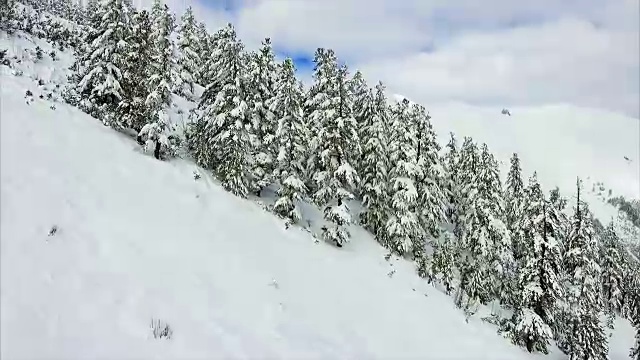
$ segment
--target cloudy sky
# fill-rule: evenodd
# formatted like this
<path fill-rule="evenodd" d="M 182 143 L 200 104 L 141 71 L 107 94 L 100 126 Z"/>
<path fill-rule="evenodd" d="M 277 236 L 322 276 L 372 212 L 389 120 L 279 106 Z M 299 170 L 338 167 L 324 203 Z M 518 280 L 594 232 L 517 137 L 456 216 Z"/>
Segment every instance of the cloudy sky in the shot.
<path fill-rule="evenodd" d="M 316 47 L 334 48 L 340 60 L 349 64 L 350 68 L 362 70 L 371 85 L 381 79 L 391 90 L 426 105 L 450 101 L 463 102 L 476 105 L 509 106 L 567 103 L 580 106 L 604 108 L 636 117 L 640 116 L 640 2 L 636 0 L 547 0 L 525 1 L 501 0 L 195 0 L 168 0 L 169 5 L 178 13 L 188 5 L 196 7 L 198 17 L 214 30 L 229 20 L 234 23 L 242 40 L 250 47 L 256 47 L 263 37 L 270 36 L 279 55 L 293 57 L 298 65 L 303 79 L 310 79 L 309 61 Z"/>

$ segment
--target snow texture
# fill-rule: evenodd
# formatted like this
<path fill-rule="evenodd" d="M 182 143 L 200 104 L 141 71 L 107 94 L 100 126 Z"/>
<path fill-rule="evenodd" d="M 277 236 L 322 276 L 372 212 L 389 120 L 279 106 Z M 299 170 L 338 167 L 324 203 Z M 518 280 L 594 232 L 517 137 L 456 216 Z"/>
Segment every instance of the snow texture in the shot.
<path fill-rule="evenodd" d="M 342 249 L 315 242 L 312 234 L 298 227 L 285 228 L 283 220 L 265 211 L 254 202 L 231 195 L 193 163 L 178 158 L 164 163 L 142 153 L 135 142 L 70 106 L 40 97 L 47 90 L 33 81 L 37 77 L 50 82 L 64 79 L 72 58 L 66 51 L 56 65 L 49 58 L 37 63 L 27 58 L 22 62 L 23 76 L 14 76 L 8 67 L 0 65 L 0 199 L 0 284 L 0 357 L 4 359 L 213 359 L 475 359 L 480 360 L 565 359 L 554 346 L 549 356 L 532 355 L 496 334 L 497 329 L 476 317 L 466 318 L 449 297 L 417 276 L 412 263 L 393 257 L 385 262 L 383 249 L 364 229 L 350 225 L 351 241 Z M 625 359 L 633 342 L 633 328 L 620 320 L 611 340 L 611 359 Z M 19 56 L 38 45 L 46 51 L 51 47 L 41 40 L 10 38 L 0 32 L 0 46 Z M 302 208 L 305 223 L 313 223 L 312 232 L 317 232 L 323 214 L 307 203 Z M 630 189 L 628 172 L 612 185 L 622 193 Z M 181 113 L 171 113 L 173 122 L 193 104 L 180 100 Z M 585 156 L 584 162 L 603 160 L 603 156 Z M 524 111 L 513 109 L 514 116 L 502 119 L 516 120 Z M 506 142 L 492 149 L 513 151 Z M 28 89 L 35 95 L 26 102 L 24 96 Z M 579 171 L 594 173 L 592 164 Z M 547 168 L 539 174 L 552 174 L 555 168 Z M 553 117 L 538 113 L 537 121 Z M 538 164 L 523 160 L 531 170 Z M 440 109 L 431 115 L 447 117 Z M 203 175 L 194 182 L 194 170 Z M 573 161 L 568 171 L 581 164 Z M 622 134 L 628 137 L 635 125 Z"/>

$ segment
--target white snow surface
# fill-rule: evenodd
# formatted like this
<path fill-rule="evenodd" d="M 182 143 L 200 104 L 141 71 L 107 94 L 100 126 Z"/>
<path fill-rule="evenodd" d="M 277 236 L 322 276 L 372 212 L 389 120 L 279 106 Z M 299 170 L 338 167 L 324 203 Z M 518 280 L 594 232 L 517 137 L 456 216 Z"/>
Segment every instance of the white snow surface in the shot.
<path fill-rule="evenodd" d="M 197 181 L 191 176 L 195 166 L 182 160 L 161 162 L 139 152 L 135 143 L 75 109 L 61 104 L 53 111 L 46 100 L 36 99 L 30 106 L 22 99 L 26 88 L 38 91 L 29 79 L 2 75 L 1 150 L 1 356 L 7 359 L 221 358 L 388 359 L 394 358 L 435 359 L 513 359 L 530 357 L 496 333 L 496 329 L 473 318 L 468 325 L 449 297 L 419 279 L 410 263 L 395 260 L 393 279 L 386 276 L 392 266 L 383 259 L 384 252 L 365 232 L 355 229 L 350 247 L 339 249 L 315 241 L 307 232 L 295 227 L 285 229 L 283 222 L 251 201 L 239 199 L 220 188 L 206 173 Z M 167 322 L 174 331 L 170 340 L 152 338 L 149 323 L 156 318 Z M 46 236 L 53 224 L 59 228 L 54 236 Z M 276 279 L 278 288 L 269 285 Z"/>
<path fill-rule="evenodd" d="M 555 347 L 549 356 L 529 354 L 496 333 L 496 328 L 475 316 L 466 320 L 451 298 L 418 278 L 412 263 L 393 257 L 384 261 L 385 252 L 362 228 L 351 227 L 352 240 L 341 250 L 315 240 L 311 233 L 295 226 L 286 229 L 284 221 L 262 209 L 256 201 L 240 199 L 224 191 L 205 171 L 184 160 L 159 161 L 143 153 L 132 139 L 103 126 L 100 122 L 71 107 L 39 98 L 52 84 L 39 87 L 33 78 L 62 79 L 72 60 L 67 52 L 58 65 L 47 59 L 37 64 L 25 59 L 23 77 L 12 76 L 8 68 L 0 65 L 0 359 L 447 359 L 565 359 Z M 611 360 L 625 359 L 634 339 L 629 323 L 620 320 L 611 340 Z M 10 48 L 10 54 L 22 54 L 24 49 L 39 44 L 46 51 L 46 42 L 6 39 L 0 33 L 0 48 Z M 151 320 L 165 321 L 173 331 L 172 339 L 153 339 Z M 303 204 L 304 223 L 311 220 L 314 233 L 320 228 L 322 214 L 310 205 Z M 34 101 L 27 105 L 24 96 L 26 89 L 34 93 Z M 185 113 L 173 113 L 175 123 L 180 123 Z M 177 104 L 183 110 L 192 105 L 182 99 Z M 58 231 L 47 236 L 54 224 Z M 194 170 L 202 176 L 194 181 Z"/>

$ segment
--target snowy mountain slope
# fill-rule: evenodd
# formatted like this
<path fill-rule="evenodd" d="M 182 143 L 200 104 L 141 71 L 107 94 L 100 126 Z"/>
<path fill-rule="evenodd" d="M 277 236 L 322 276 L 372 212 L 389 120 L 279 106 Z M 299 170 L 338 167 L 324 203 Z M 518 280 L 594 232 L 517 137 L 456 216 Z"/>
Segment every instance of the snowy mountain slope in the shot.
<path fill-rule="evenodd" d="M 182 160 L 163 164 L 139 153 L 136 143 L 101 126 L 94 120 L 60 103 L 55 110 L 37 96 L 64 79 L 65 67 L 44 60 L 34 64 L 25 58 L 25 78 L 3 77 L 2 103 L 11 103 L 2 113 L 2 224 L 19 224 L 2 231 L 2 253 L 13 257 L 3 273 L 25 273 L 24 277 L 7 280 L 10 291 L 1 300 L 12 312 L 3 323 L 3 344 L 19 344 L 2 354 L 21 356 L 60 354 L 64 358 L 106 357 L 189 357 L 276 358 L 478 358 L 480 352 L 490 358 L 530 358 L 476 318 L 466 325 L 460 310 L 454 309 L 450 298 L 425 285 L 408 262 L 393 260 L 393 267 L 382 259 L 384 253 L 363 230 L 353 227 L 353 241 L 340 251 L 314 242 L 308 233 L 295 228 L 285 230 L 282 222 L 250 201 L 240 200 L 224 192 L 207 176 L 195 182 L 192 177 L 193 165 Z M 621 323 L 611 343 L 611 358 L 625 358 L 633 338 L 627 323 Z M 149 322 L 153 317 L 168 321 L 175 334 L 168 345 L 150 338 Z M 174 97 L 173 121 L 180 125 L 192 103 Z M 317 230 L 320 220 L 317 210 L 305 205 L 305 214 Z M 460 126 L 459 135 L 482 133 L 468 123 Z M 22 96 L 27 88 L 36 95 L 35 102 L 27 107 Z M 53 237 L 45 236 L 54 222 L 61 229 Z M 570 196 L 575 174 L 569 174 L 566 191 Z M 33 81 L 41 77 L 52 83 L 37 87 Z M 27 343 L 43 343 L 43 349 L 30 350 Z M 65 308 L 62 301 L 70 298 L 79 300 Z M 442 142 L 447 134 L 434 122 Z M 473 117 L 471 112 L 446 119 Z M 505 161 L 511 150 L 497 154 Z M 43 242 L 47 247 L 58 246 L 52 251 L 38 247 Z M 548 359 L 564 358 L 555 351 Z M 20 244 L 7 239 L 28 239 Z M 4 337 L 15 328 L 22 330 Z M 87 349 L 76 346 L 80 340 Z"/>
<path fill-rule="evenodd" d="M 562 194 L 572 203 L 575 197 L 576 177 L 580 177 L 584 185 L 583 199 L 587 201 L 595 216 L 605 223 L 618 218 L 618 209 L 607 202 L 608 197 L 621 195 L 629 199 L 640 199 L 640 120 L 604 110 L 582 108 L 568 105 L 510 108 L 511 116 L 502 115 L 500 108 L 482 107 L 456 103 L 442 104 L 428 104 L 433 126 L 443 147 L 449 141 L 448 133 L 453 131 L 461 144 L 464 136 L 469 136 L 480 142 L 485 142 L 501 163 L 501 173 L 504 178 L 509 170 L 509 159 L 515 151 L 520 155 L 525 182 L 536 171 L 540 182 L 546 192 L 558 185 Z M 633 234 L 624 239 L 631 242 L 640 242 L 640 239 L 633 239 Z M 399 102 L 406 97 L 396 94 L 392 99 Z M 606 195 L 610 189 L 612 195 Z"/>
<path fill-rule="evenodd" d="M 250 201 L 239 199 L 221 189 L 207 176 L 193 180 L 194 165 L 184 161 L 160 162 L 139 152 L 135 143 L 75 109 L 61 103 L 52 111 L 49 100 L 37 98 L 41 91 L 29 77 L 14 77 L 3 71 L 1 81 L 1 239 L 2 269 L 1 313 L 2 358 L 16 359 L 39 358 L 296 358 L 517 359 L 534 358 L 495 333 L 496 329 L 474 318 L 467 324 L 462 313 L 454 307 L 451 299 L 419 279 L 410 263 L 392 260 L 393 266 L 383 259 L 384 251 L 364 232 L 356 228 L 350 248 L 341 250 L 315 243 L 309 234 L 297 228 L 285 229 L 281 221 Z M 153 339 L 149 325 L 153 317 L 167 322 L 174 331 L 171 340 Z M 33 103 L 27 106 L 23 95 L 28 88 L 36 95 Z M 54 224 L 59 230 L 52 236 L 46 236 Z M 558 353 L 547 358 L 563 358 Z"/>

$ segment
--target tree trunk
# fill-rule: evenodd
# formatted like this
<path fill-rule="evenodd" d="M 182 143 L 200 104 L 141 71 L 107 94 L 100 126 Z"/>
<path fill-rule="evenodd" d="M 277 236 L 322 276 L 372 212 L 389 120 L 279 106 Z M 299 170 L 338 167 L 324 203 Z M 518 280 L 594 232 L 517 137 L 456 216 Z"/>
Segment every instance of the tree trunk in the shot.
<path fill-rule="evenodd" d="M 156 141 L 154 152 L 154 156 L 156 159 L 160 159 L 160 151 L 161 145 L 159 141 Z"/>

